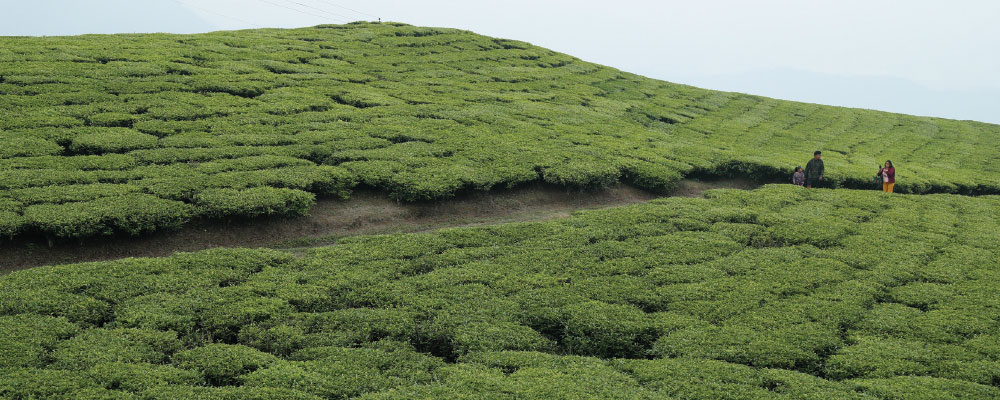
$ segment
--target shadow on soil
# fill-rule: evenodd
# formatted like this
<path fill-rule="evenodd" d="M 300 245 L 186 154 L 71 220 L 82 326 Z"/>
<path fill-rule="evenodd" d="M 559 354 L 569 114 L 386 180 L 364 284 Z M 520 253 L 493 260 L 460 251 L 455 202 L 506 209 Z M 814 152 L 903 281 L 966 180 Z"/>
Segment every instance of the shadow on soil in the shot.
<path fill-rule="evenodd" d="M 328 245 L 345 236 L 373 234 L 417 232 L 448 227 L 544 220 L 568 216 L 576 210 L 603 208 L 639 203 L 663 196 L 622 184 L 596 190 L 583 191 L 537 184 L 508 190 L 474 193 L 443 201 L 413 204 L 396 202 L 381 194 L 362 191 L 356 192 L 347 200 L 320 199 L 307 216 L 292 219 L 266 218 L 251 220 L 194 220 L 178 231 L 156 233 L 138 238 L 128 237 L 96 238 L 48 246 L 45 240 L 6 242 L 0 249 L 0 274 L 38 266 L 139 257 L 166 256 L 178 251 L 195 251 L 218 247 L 266 247 L 288 249 Z M 711 180 L 689 180 L 681 181 L 678 188 L 666 196 L 700 197 L 705 190 L 720 188 L 751 189 L 760 186 L 752 181 L 737 179 Z"/>

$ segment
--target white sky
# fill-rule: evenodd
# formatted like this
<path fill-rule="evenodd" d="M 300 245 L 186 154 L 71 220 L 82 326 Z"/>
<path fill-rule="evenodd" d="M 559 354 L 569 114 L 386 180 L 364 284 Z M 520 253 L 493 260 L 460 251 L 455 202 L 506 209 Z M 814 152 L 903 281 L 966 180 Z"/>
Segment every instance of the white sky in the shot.
<path fill-rule="evenodd" d="M 0 0 L 0 35 L 54 35 L 96 33 L 163 31 L 183 33 L 255 27 L 297 27 L 378 18 L 424 26 L 457 27 L 488 35 L 523 40 L 592 61 L 655 78 L 716 89 L 737 91 L 795 100 L 1000 123 L 1000 1 L 943 0 L 702 0 L 666 1 L 508 0 L 504 1 L 412 0 L 45 0 L 22 1 Z"/>

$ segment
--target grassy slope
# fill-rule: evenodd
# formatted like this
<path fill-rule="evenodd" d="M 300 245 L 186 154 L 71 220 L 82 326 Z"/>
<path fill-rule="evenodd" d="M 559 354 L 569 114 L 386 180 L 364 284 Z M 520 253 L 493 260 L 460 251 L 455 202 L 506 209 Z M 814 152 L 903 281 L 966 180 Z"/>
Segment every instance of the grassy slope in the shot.
<path fill-rule="evenodd" d="M 581 212 L 566 220 L 444 230 L 432 233 L 351 238 L 301 258 L 271 250 L 215 250 L 157 259 L 138 259 L 31 269 L 0 277 L 0 397 L 142 396 L 146 398 L 420 398 L 682 398 L 689 399 L 752 398 L 883 399 L 1000 398 L 1000 299 L 996 295 L 1000 278 L 1000 197 L 906 196 L 844 190 L 814 192 L 783 184 L 754 191 L 719 190 L 700 199 L 670 198 L 615 209 Z"/>
<path fill-rule="evenodd" d="M 540 180 L 568 186 L 593 186 L 621 180 L 654 190 L 666 190 L 684 175 L 695 173 L 746 175 L 785 180 L 791 167 L 804 164 L 814 149 L 825 150 L 831 184 L 864 186 L 885 158 L 897 162 L 900 192 L 1000 193 L 1000 126 L 799 103 L 699 89 L 636 76 L 524 43 L 481 36 L 464 31 L 383 24 L 361 24 L 286 30 L 261 30 L 188 35 L 96 35 L 50 38 L 0 38 L 0 235 L 39 233 L 68 237 L 124 232 L 136 234 L 178 226 L 192 216 L 302 214 L 313 202 L 310 193 L 345 196 L 357 184 L 378 188 L 404 200 L 445 198 L 463 190 L 478 190 Z"/>

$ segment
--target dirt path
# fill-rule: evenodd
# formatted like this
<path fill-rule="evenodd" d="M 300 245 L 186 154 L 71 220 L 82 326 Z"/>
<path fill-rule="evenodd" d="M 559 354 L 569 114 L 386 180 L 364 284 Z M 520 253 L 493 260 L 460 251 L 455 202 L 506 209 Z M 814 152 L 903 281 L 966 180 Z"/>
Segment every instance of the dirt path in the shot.
<path fill-rule="evenodd" d="M 18 242 L 4 244 L 0 249 L 0 274 L 16 270 L 46 265 L 117 259 L 121 258 L 166 256 L 179 251 L 194 251 L 217 247 L 267 247 L 291 249 L 332 244 L 340 237 L 352 235 L 413 232 L 457 226 L 543 220 L 567 216 L 576 210 L 612 207 L 643 202 L 660 196 L 620 184 L 596 191 L 582 191 L 538 185 L 509 190 L 478 193 L 439 202 L 420 204 L 397 203 L 380 194 L 357 191 L 349 200 L 319 200 L 308 216 L 292 219 L 267 218 L 248 221 L 194 221 L 181 230 L 150 235 L 138 238 L 122 237 L 92 239 L 75 243 L 60 244 L 50 248 L 43 242 Z M 706 190 L 717 188 L 751 189 L 758 185 L 742 180 L 697 181 L 685 179 L 671 196 L 698 197 Z"/>

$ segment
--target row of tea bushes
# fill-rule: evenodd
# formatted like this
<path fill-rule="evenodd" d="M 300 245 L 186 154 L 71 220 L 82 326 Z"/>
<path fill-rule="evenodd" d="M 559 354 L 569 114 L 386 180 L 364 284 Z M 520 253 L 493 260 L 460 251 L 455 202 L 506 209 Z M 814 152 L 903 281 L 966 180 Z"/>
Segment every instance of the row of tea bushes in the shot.
<path fill-rule="evenodd" d="M 350 237 L 300 256 L 274 250 L 218 249 L 172 256 L 36 268 L 0 276 L 0 397 L 101 398 L 507 398 L 836 398 L 877 399 L 1000 398 L 1000 351 L 1000 300 L 996 295 L 1000 274 L 1000 198 L 947 195 L 911 196 L 847 190 L 807 190 L 786 184 L 753 191 L 713 190 L 702 199 L 667 198 L 629 207 L 579 212 L 568 218 L 553 221 L 450 229 L 418 234 Z"/>
<path fill-rule="evenodd" d="M 115 234 L 141 235 L 164 229 L 176 229 L 195 216 L 216 218 L 274 216 L 294 217 L 307 214 L 314 203 L 315 194 L 346 198 L 355 184 L 350 173 L 342 168 L 315 165 L 308 161 L 289 157 L 263 155 L 214 161 L 194 165 L 148 166 L 125 171 L 48 169 L 38 170 L 36 174 L 0 174 L 13 178 L 0 184 L 9 186 L 0 196 L 0 236 L 9 237 L 24 233 L 38 233 L 61 238 L 73 238 Z"/>
<path fill-rule="evenodd" d="M 643 78 L 520 42 L 486 37 L 459 30 L 363 23 L 287 30 L 263 30 L 185 35 L 98 35 L 45 38 L 0 38 L 0 189 L 45 189 L 56 204 L 71 201 L 81 184 L 111 184 L 142 188 L 139 192 L 195 206 L 195 213 L 219 214 L 193 202 L 201 191 L 265 186 L 344 196 L 356 183 L 385 192 L 399 201 L 424 201 L 538 181 L 570 187 L 593 187 L 621 181 L 658 192 L 670 191 L 683 176 L 736 176 L 769 182 L 788 181 L 795 165 L 803 165 L 815 150 L 826 151 L 828 186 L 870 189 L 876 168 L 889 158 L 898 165 L 897 193 L 1000 194 L 1000 171 L 996 167 L 1000 126 L 790 102 L 734 93 L 717 92 Z M 337 177 L 315 184 L 292 179 L 289 173 L 313 176 L 331 171 L 337 169 Z M 38 224 L 11 229 L 12 222 L 1 222 L 3 234 L 42 233 Z M 234 216 L 258 216 L 270 206 L 258 204 L 244 210 L 230 209 Z M 0 214 L 2 221 L 24 220 L 24 208 Z M 95 231 L 115 231 L 113 225 Z"/>

